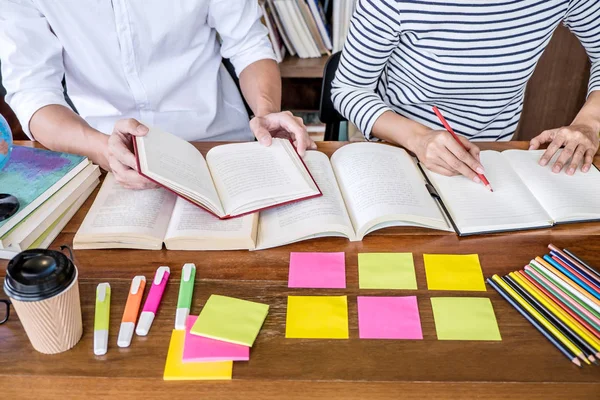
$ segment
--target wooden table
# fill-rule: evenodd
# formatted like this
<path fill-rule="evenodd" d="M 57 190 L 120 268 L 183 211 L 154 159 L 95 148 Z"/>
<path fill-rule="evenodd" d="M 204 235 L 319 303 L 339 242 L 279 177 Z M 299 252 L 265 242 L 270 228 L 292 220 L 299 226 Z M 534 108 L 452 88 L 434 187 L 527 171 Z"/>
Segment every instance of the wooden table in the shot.
<path fill-rule="evenodd" d="M 117 250 L 74 252 L 79 271 L 84 329 L 82 341 L 71 351 L 53 356 L 41 355 L 32 349 L 16 316 L 0 328 L 0 397 L 4 399 L 27 398 L 53 399 L 82 398 L 157 399 L 162 398 L 272 399 L 329 398 L 351 399 L 408 398 L 415 399 L 504 398 L 551 399 L 600 399 L 600 367 L 591 366 L 579 369 L 569 362 L 491 288 L 486 292 L 433 292 L 426 290 L 422 253 L 478 253 L 486 277 L 495 273 L 502 274 L 523 267 L 533 256 L 545 253 L 548 242 L 571 249 L 593 265 L 600 266 L 600 223 L 587 223 L 534 231 L 460 238 L 453 234 L 413 228 L 391 228 L 371 234 L 362 242 L 352 243 L 340 238 L 316 239 L 271 250 L 255 252 L 239 251 L 201 252 Z M 198 269 L 192 312 L 197 314 L 211 293 L 226 295 L 270 304 L 270 312 L 252 351 L 250 362 L 235 362 L 232 382 L 163 382 L 162 374 L 175 312 L 181 265 L 194 261 Z M 417 295 L 425 340 L 419 341 L 358 340 L 356 295 Z M 430 300 L 432 296 L 483 296 L 492 299 L 503 340 L 499 342 L 437 341 Z M 350 340 L 285 340 L 286 300 L 290 294 L 348 295 Z M 131 278 L 139 273 L 149 277 L 163 264 L 174 270 L 162 305 L 148 338 L 134 337 L 131 348 L 121 349 L 116 346 L 117 333 Z M 347 290 L 287 289 L 288 260 L 290 251 L 346 251 Z M 419 290 L 359 290 L 357 271 L 358 252 L 414 252 Z M 108 355 L 95 357 L 92 350 L 95 285 L 109 281 L 112 288 L 111 324 Z M 92 202 L 92 196 L 51 246 L 70 243 Z M 482 144 L 483 149 L 526 148 L 522 143 Z M 344 143 L 321 143 L 320 149 L 330 154 Z M 0 278 L 4 277 L 6 261 L 0 264 Z M 198 146 L 206 151 L 212 144 L 204 143 Z"/>

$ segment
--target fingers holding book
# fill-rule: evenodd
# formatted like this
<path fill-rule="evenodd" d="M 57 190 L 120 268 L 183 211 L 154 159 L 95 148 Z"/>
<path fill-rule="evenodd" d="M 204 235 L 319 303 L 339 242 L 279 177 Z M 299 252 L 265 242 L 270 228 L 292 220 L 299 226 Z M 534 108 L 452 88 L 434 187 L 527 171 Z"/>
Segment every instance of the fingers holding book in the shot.
<path fill-rule="evenodd" d="M 126 119 L 116 122 L 113 132 L 108 141 L 108 160 L 109 166 L 119 184 L 125 188 L 132 189 L 148 189 L 157 187 L 154 183 L 139 174 L 136 159 L 133 153 L 133 136 L 145 136 L 149 129 L 135 119 Z"/>
<path fill-rule="evenodd" d="M 302 157 L 307 149 L 316 149 L 316 145 L 309 135 L 301 118 L 295 117 L 290 111 L 285 112 L 273 113 L 260 117 L 253 118 L 250 122 L 250 126 L 255 136 L 260 143 L 267 146 L 271 144 L 271 137 L 287 138 L 291 140 L 299 153 Z"/>

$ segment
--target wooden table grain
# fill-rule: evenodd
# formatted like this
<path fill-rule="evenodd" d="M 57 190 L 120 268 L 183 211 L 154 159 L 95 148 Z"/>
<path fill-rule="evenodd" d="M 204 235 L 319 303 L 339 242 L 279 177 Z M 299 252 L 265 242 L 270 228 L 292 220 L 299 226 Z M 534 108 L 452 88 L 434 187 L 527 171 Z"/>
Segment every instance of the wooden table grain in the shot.
<path fill-rule="evenodd" d="M 592 366 L 579 369 L 569 362 L 491 288 L 484 292 L 427 291 L 422 254 L 427 253 L 479 253 L 485 277 L 522 268 L 533 256 L 545 253 L 548 242 L 569 248 L 593 265 L 600 266 L 600 223 L 585 223 L 532 231 L 458 238 L 455 234 L 415 228 L 391 228 L 371 234 L 361 242 L 352 243 L 340 238 L 316 239 L 265 251 L 185 252 L 181 251 L 99 250 L 75 251 L 75 261 L 79 271 L 84 330 L 83 338 L 75 348 L 63 354 L 49 356 L 35 352 L 29 343 L 16 315 L 0 328 L 0 398 L 5 399 L 80 399 L 103 398 L 127 399 L 192 398 L 236 399 L 293 399 L 316 398 L 363 399 L 403 398 L 408 399 L 518 398 L 535 399 L 600 399 L 600 367 Z M 251 353 L 250 362 L 235 362 L 232 382 L 163 382 L 162 374 L 175 313 L 181 265 L 193 261 L 197 267 L 196 284 L 191 312 L 197 315 L 211 294 L 220 294 L 270 304 L 269 314 Z M 424 337 L 423 341 L 383 340 L 358 340 L 356 300 L 357 295 L 417 295 Z M 470 296 L 491 298 L 502 336 L 501 342 L 437 341 L 430 298 L 441 296 Z M 284 339 L 287 295 L 348 295 L 350 340 L 312 340 Z M 131 348 L 121 349 L 115 344 L 130 281 L 134 275 L 143 274 L 149 279 L 160 265 L 170 265 L 172 273 L 162 304 L 148 338 L 134 337 Z M 418 290 L 358 290 L 357 256 L 359 252 L 414 252 Z M 289 289 L 287 285 L 289 254 L 293 251 L 342 251 L 346 253 L 347 289 Z M 112 289 L 109 353 L 99 357 L 92 353 L 95 286 L 101 282 L 110 282 Z M 70 244 L 93 200 L 92 195 L 51 246 Z M 526 142 L 480 144 L 485 149 L 526 148 Z M 344 143 L 319 143 L 320 149 L 329 155 Z M 204 152 L 215 144 L 202 142 L 198 147 Z M 0 262 L 0 279 L 4 278 L 6 262 Z"/>

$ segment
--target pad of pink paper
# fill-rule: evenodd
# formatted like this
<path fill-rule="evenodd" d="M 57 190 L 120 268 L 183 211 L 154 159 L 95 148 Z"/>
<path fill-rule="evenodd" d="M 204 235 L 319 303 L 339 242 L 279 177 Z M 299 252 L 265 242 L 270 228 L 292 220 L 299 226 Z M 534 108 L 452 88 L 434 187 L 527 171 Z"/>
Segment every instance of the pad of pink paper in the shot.
<path fill-rule="evenodd" d="M 229 361 L 248 361 L 250 349 L 249 347 L 216 340 L 191 334 L 190 331 L 198 317 L 196 316 L 188 316 L 186 323 L 186 329 L 183 356 L 181 361 L 185 362 L 206 362 Z"/>
<path fill-rule="evenodd" d="M 398 297 L 373 297 L 357 296 L 358 305 L 359 335 L 360 339 L 423 339 L 420 318 L 416 296 Z"/>
<path fill-rule="evenodd" d="M 291 252 L 290 259 L 288 287 L 293 288 L 346 288 L 345 265 L 345 256 L 344 252 L 328 253 Z"/>

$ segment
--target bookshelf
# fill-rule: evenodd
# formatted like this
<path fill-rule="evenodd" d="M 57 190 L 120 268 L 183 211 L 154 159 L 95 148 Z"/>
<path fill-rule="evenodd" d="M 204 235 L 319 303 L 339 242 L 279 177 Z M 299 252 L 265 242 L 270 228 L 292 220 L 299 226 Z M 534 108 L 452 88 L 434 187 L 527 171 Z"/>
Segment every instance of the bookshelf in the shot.
<path fill-rule="evenodd" d="M 279 65 L 282 78 L 301 78 L 322 79 L 324 68 L 329 56 L 323 56 L 319 58 L 308 58 L 304 59 L 294 56 L 287 56 Z"/>

